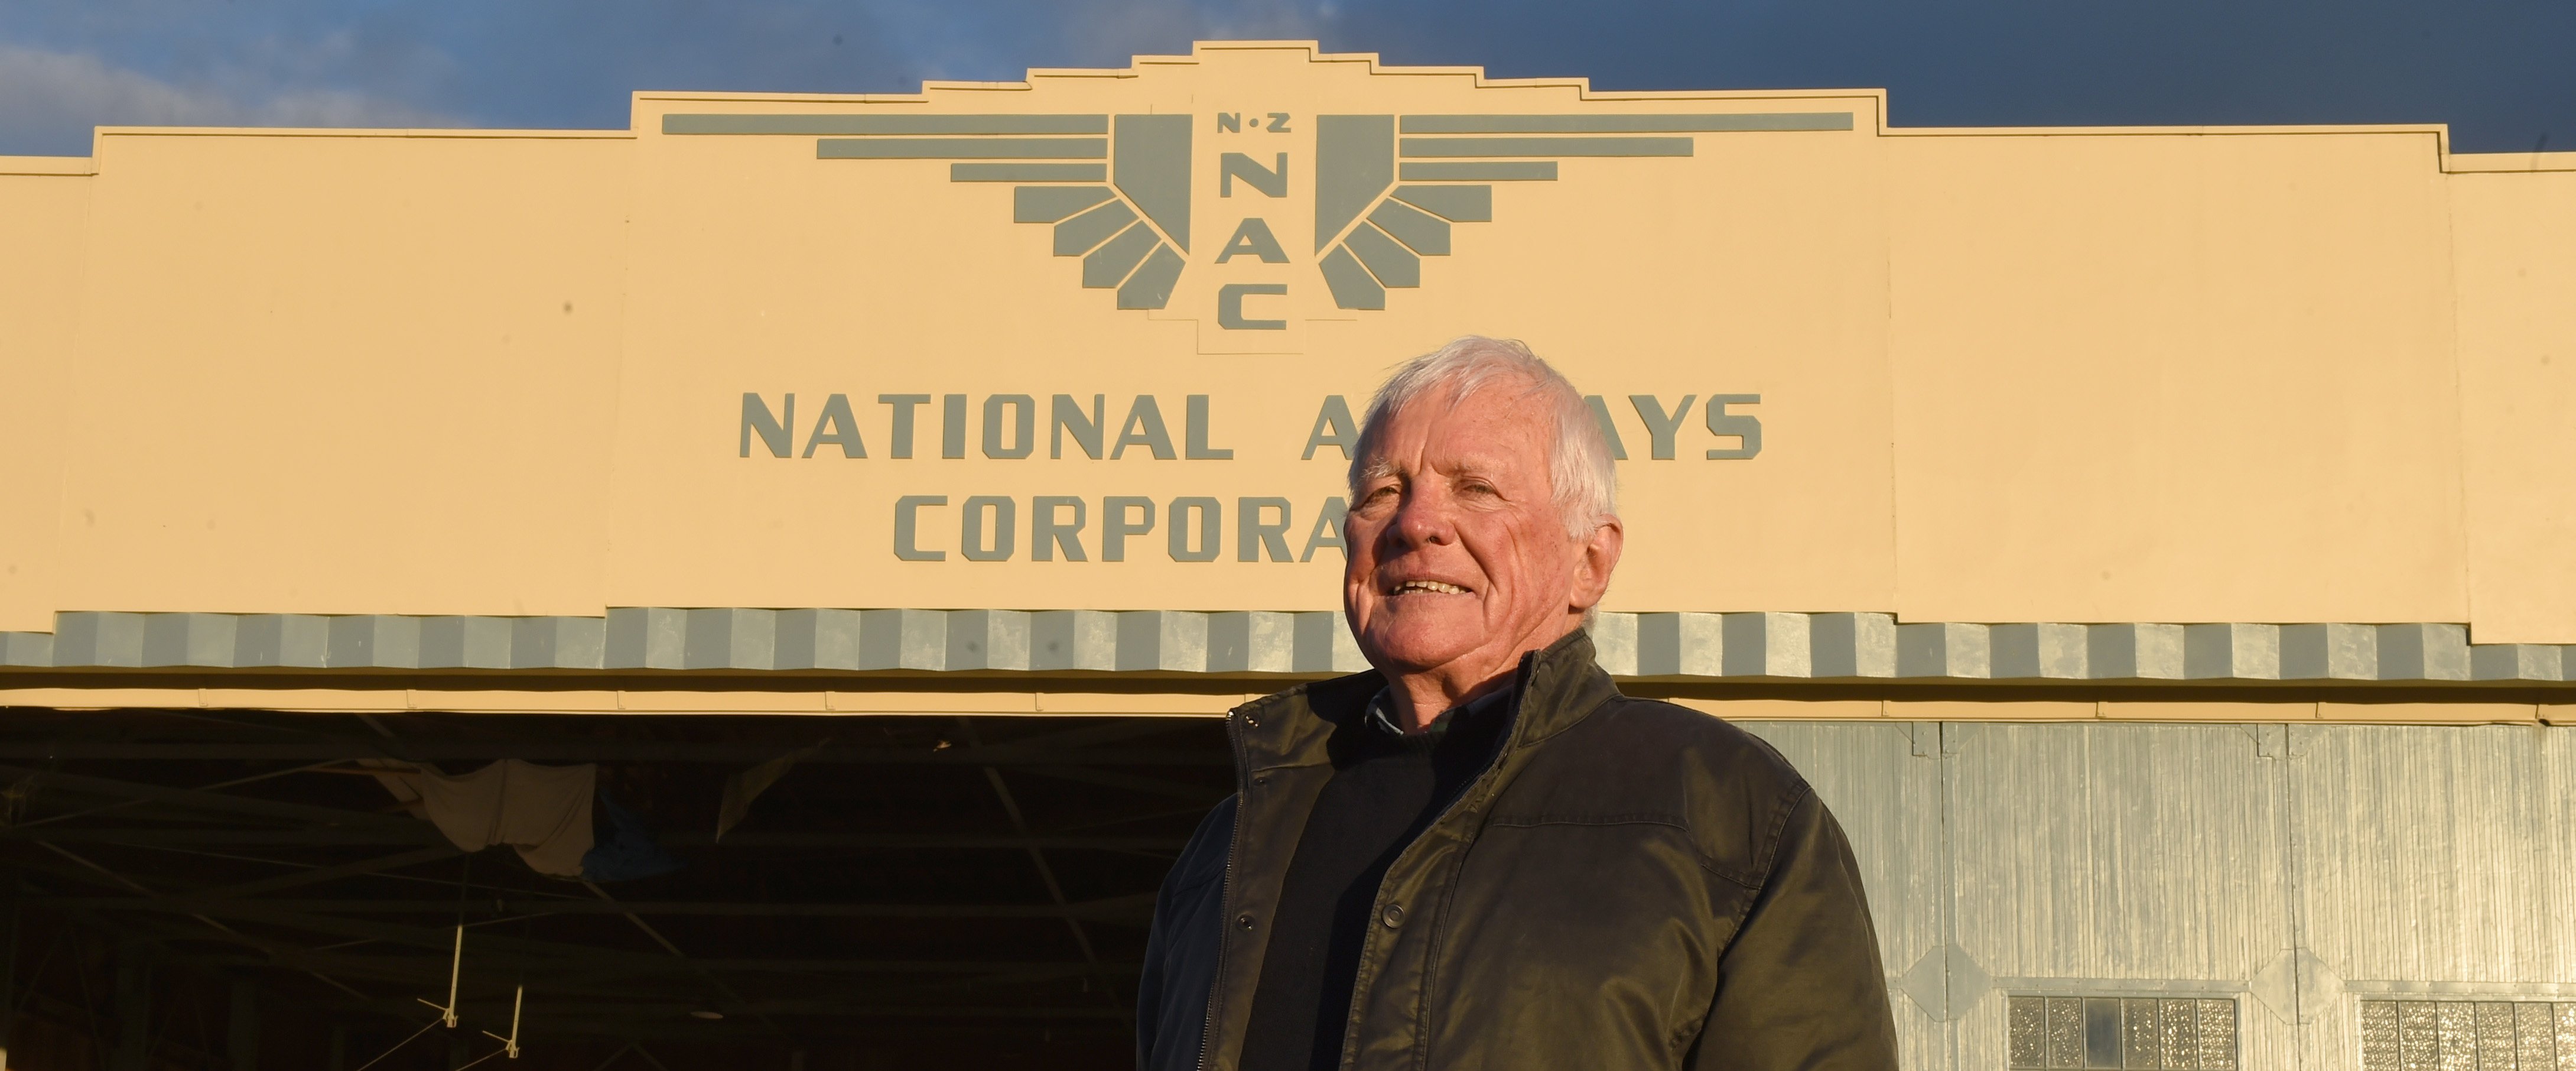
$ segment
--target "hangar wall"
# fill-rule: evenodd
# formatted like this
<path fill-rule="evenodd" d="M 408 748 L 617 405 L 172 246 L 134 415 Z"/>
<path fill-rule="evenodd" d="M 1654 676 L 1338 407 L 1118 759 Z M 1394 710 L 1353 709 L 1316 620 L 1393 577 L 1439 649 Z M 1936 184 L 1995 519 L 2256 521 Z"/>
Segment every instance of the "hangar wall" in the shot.
<path fill-rule="evenodd" d="M 1626 462 L 1634 551 L 1608 608 L 1642 612 L 1878 611 L 1908 622 L 2454 623 L 2480 643 L 2576 643 L 2576 574 L 2552 551 L 2576 493 L 2555 476 L 2576 449 L 2546 400 L 2567 389 L 2568 312 L 2550 296 L 2571 267 L 2567 154 L 2452 157 L 2436 128 L 1970 131 L 1887 128 L 1875 93 L 1610 95 L 1567 82 L 1500 83 L 1460 69 L 1392 69 L 1299 46 L 1213 44 L 1121 73 L 1038 72 L 1025 87 L 934 86 L 921 98 L 640 94 L 633 132 L 104 130 L 90 162 L 20 165 L 1 188 L 23 234 L 9 261 L 34 330 L 9 341 L 13 403 L 62 426 L 11 422 L 29 448 L 10 452 L 5 632 L 51 633 L 57 612 L 594 616 L 619 606 L 898 606 L 1007 609 L 1321 610 L 1330 561 L 1098 562 L 900 562 L 884 548 L 894 490 L 1202 491 L 1218 482 L 1278 490 L 1296 503 L 1294 543 L 1336 481 L 1337 456 L 1299 457 L 1321 397 L 1363 395 L 1385 364 L 1465 329 L 1526 336 L 1609 397 L 1612 424 L 1642 448 L 1656 433 L 1621 394 L 1758 393 L 1765 445 L 1753 460 Z M 1334 108 L 1848 114 L 1852 130 L 1702 134 L 1687 160 L 1566 159 L 1563 180 L 1501 188 L 1502 223 L 1457 227 L 1457 249 L 1383 310 L 1301 320 L 1280 354 L 1211 354 L 1229 341 L 1189 316 L 1110 310 L 1044 251 L 1045 229 L 997 222 L 994 190 L 913 164 L 816 160 L 810 139 L 669 134 L 664 116 L 1137 107 L 1256 91 Z M 740 397 L 859 390 L 863 435 L 885 444 L 892 412 L 864 400 L 899 378 L 919 390 L 1210 394 L 1228 464 L 924 459 L 851 462 L 736 457 Z"/>
<path fill-rule="evenodd" d="M 1525 337 L 1592 391 L 1630 453 L 1621 470 L 1632 552 L 1595 634 L 1606 666 L 1630 687 L 1748 723 L 1805 769 L 1851 833 L 1868 878 L 1912 1068 L 2118 1066 L 2154 1037 L 2158 1066 L 2474 1068 L 2545 1020 L 2558 1071 L 2576 1068 L 2576 755 L 2566 683 L 2576 679 L 2576 428 L 2576 154 L 2451 155 L 2438 127 L 1972 130 L 1890 128 L 1878 92 L 1616 94 L 1266 43 L 1203 43 L 1190 55 L 893 97 L 644 93 L 627 132 L 103 129 L 91 159 L 0 161 L 0 708 L 1217 717 L 1251 693 L 1364 665 L 1334 612 L 1332 399 L 1360 400 L 1389 364 L 1467 330 Z M 1438 227 L 1377 308 L 1346 306 L 1319 284 L 1326 228 L 1323 119 L 1383 119 L 1387 174 L 1491 199 Z M 1188 252 L 1161 305 L 1125 308 L 1031 187 L 1198 214 L 1126 225 Z M 1181 177 L 1144 195 L 1110 180 L 1125 118 L 1190 116 Z M 1115 499 L 1207 502 L 1204 559 L 1157 528 L 1111 562 L 1098 515 Z M 1084 557 L 1035 555 L 1041 498 L 1093 509 Z M 1058 160 L 996 185 L 966 159 L 1020 128 Z M 1095 456 L 1057 420 L 1059 397 L 1103 439 L 1139 436 L 1133 456 Z M 1287 264 L 1219 253 L 1267 217 Z M 1015 527 L 1011 551 L 962 520 L 975 501 Z M 1283 552 L 1240 530 L 1277 499 Z M 1239 329 L 1249 293 L 1283 326 Z"/>
<path fill-rule="evenodd" d="M 2477 619 L 2499 638 L 2559 635 L 2569 627 L 2576 608 L 2565 549 L 2576 534 L 2576 505 L 2559 461 L 2576 449 L 2576 430 L 2562 417 L 2576 401 L 2576 310 L 2564 298 L 2576 277 L 2576 166 L 2519 156 L 2482 161 L 2496 171 L 2460 169 L 2448 177 L 2456 279 L 2465 498 L 2469 519 L 2469 597 Z"/>
<path fill-rule="evenodd" d="M 1816 784 L 1850 836 L 1869 891 L 1909 1069 L 2124 1066 L 2123 1062 L 2031 1062 L 2012 1050 L 2014 998 L 2217 998 L 2234 1002 L 2234 1068 L 2536 1067 L 2551 1071 L 2576 1063 L 2576 731 L 2564 727 L 1747 722 Z M 2546 1031 L 2527 1021 L 2504 1031 L 2505 1063 L 2493 1054 L 2493 1030 L 2481 1063 L 2478 1025 L 2493 1026 L 2495 1007 L 2547 1005 Z M 2434 1017 L 2407 1030 L 2368 1022 L 2389 1005 Z M 2460 1008 L 2489 1009 L 2486 1024 L 2459 1027 Z M 2125 1063 L 2125 1066 L 2210 1066 L 2206 1063 Z"/>

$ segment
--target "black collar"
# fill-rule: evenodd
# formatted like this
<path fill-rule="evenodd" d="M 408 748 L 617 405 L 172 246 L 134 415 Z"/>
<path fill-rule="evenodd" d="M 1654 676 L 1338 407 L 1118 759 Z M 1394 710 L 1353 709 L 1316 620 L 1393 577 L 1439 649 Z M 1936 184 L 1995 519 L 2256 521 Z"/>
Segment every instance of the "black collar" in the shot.
<path fill-rule="evenodd" d="M 1431 741 L 1440 739 L 1456 720 L 1485 716 L 1509 706 L 1517 689 L 1512 683 L 1502 688 L 1445 711 L 1433 719 L 1421 735 Z M 1368 701 L 1365 717 L 1367 724 L 1378 732 L 1390 737 L 1403 738 L 1409 735 L 1397 722 L 1391 686 L 1380 690 Z"/>
<path fill-rule="evenodd" d="M 1336 726 L 1364 723 L 1371 698 L 1389 685 L 1380 672 L 1372 671 L 1303 684 L 1237 707 L 1228 723 L 1241 748 L 1238 758 L 1245 771 L 1330 764 L 1327 744 Z M 1595 662 L 1595 651 L 1587 634 L 1578 629 L 1541 651 L 1523 657 L 1513 688 L 1501 693 L 1512 697 L 1508 748 L 1530 747 L 1574 725 L 1617 692 L 1609 677 Z"/>

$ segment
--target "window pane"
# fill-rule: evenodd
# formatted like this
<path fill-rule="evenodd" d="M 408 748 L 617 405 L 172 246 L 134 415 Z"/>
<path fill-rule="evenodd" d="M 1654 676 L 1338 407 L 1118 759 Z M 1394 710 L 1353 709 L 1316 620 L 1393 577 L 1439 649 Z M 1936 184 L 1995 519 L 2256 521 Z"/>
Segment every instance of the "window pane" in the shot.
<path fill-rule="evenodd" d="M 2008 1060 L 2013 1069 L 2040 1069 L 2046 1066 L 2046 1011 L 2044 998 L 2015 996 L 2008 1000 Z"/>
<path fill-rule="evenodd" d="M 2364 1001 L 2360 1008 L 2363 1071 L 2400 1071 L 2398 1005 L 2388 1001 Z"/>
<path fill-rule="evenodd" d="M 2047 1000 L 2049 1037 L 2046 1066 L 2053 1069 L 2080 1069 L 2084 1067 L 2082 1000 L 2073 998 L 2051 998 Z"/>
<path fill-rule="evenodd" d="M 2239 1068 L 2237 1027 L 2238 999 L 2107 995 L 2101 996 L 2051 996 L 2007 993 L 2006 997 L 2007 1063 L 2011 1071 L 2235 1071 Z M 2393 1063 L 2385 1071 L 2401 1071 Z"/>
<path fill-rule="evenodd" d="M 2160 1002 L 2154 999 L 2128 999 L 2123 1002 L 2123 1029 L 2124 1067 L 2133 1071 L 2161 1071 L 2163 1065 L 2158 1021 Z"/>
<path fill-rule="evenodd" d="M 2120 1018 L 2121 1000 L 2087 998 L 2084 1002 L 2086 1068 L 2117 1069 L 2122 1068 Z"/>
<path fill-rule="evenodd" d="M 2362 1071 L 2576 1071 L 2576 1005 L 2545 1002 L 2374 999 L 2360 1001 Z"/>

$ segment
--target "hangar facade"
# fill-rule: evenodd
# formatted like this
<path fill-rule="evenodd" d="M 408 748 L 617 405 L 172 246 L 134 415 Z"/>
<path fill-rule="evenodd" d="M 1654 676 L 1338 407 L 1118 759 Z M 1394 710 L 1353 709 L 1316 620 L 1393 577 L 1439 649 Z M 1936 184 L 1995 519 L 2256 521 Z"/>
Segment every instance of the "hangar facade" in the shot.
<path fill-rule="evenodd" d="M 1742 722 L 1797 761 L 1850 830 L 1867 872 L 1909 1067 L 2576 1067 L 2576 493 L 2576 154 L 2455 155 L 2440 128 L 1932 129 L 1895 126 L 1876 91 L 1609 93 L 1262 42 L 1217 42 L 1174 57 L 898 96 L 638 93 L 629 131 L 101 129 L 91 158 L 0 160 L 0 369 L 0 764 L 12 885 L 9 1054 L 26 1067 L 643 1066 L 1123 1065 L 1133 965 L 1154 883 L 1198 815 L 1232 789 L 1224 713 L 1285 683 L 1365 668 L 1333 608 L 1350 419 L 1388 365 L 1465 332 L 1522 337 L 1575 378 L 1618 445 L 1630 551 L 1594 636 L 1622 686 Z"/>

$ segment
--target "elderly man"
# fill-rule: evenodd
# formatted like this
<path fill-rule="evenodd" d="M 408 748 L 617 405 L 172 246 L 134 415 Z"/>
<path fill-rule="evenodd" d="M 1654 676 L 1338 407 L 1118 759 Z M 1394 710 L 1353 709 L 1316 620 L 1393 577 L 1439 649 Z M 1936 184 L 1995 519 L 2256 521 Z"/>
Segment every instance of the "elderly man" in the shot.
<path fill-rule="evenodd" d="M 1607 442 L 1576 388 L 1518 343 L 1468 337 L 1403 366 L 1372 401 L 1352 466 L 1343 597 L 1348 621 L 1375 671 L 1295 688 L 1236 709 L 1229 719 L 1239 790 L 1204 821 L 1159 893 L 1138 1008 L 1141 1067 L 1227 1071 L 1576 1068 L 1894 1069 L 1895 1031 L 1858 869 L 1840 829 L 1803 779 L 1770 747 L 1710 716 L 1618 693 L 1581 628 L 1608 585 L 1623 548 Z"/>

